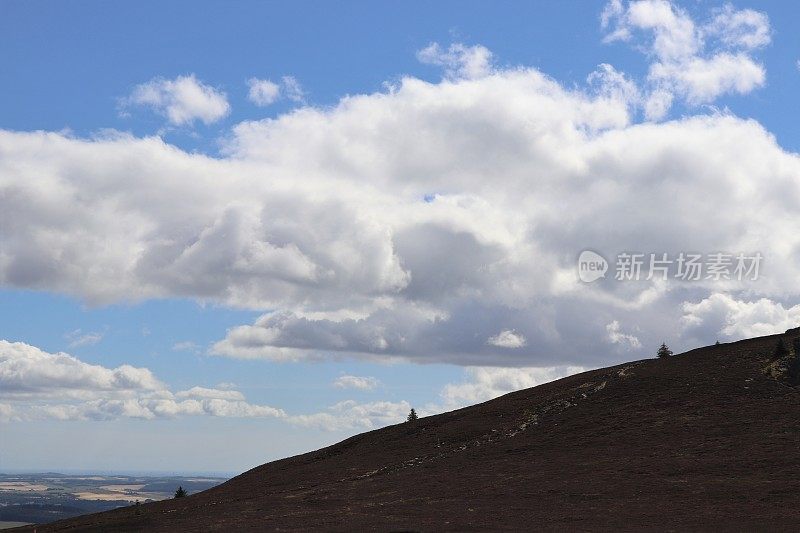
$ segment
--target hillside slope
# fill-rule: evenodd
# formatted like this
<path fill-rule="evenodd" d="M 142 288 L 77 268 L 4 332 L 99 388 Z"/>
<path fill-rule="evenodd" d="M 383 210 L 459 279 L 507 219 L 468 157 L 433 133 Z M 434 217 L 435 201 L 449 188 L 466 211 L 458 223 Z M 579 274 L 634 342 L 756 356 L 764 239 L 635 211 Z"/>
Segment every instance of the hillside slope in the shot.
<path fill-rule="evenodd" d="M 800 529 L 800 430 L 800 391 L 767 374 L 778 338 L 785 337 L 789 346 L 800 330 L 791 330 L 784 334 L 697 349 L 668 359 L 641 361 L 583 373 L 467 408 L 365 433 L 318 451 L 262 465 L 208 491 L 179 500 L 171 500 L 87 516 L 38 527 L 38 531 L 211 531 L 258 530 L 448 530 L 549 529 L 554 530 L 641 529 Z"/>

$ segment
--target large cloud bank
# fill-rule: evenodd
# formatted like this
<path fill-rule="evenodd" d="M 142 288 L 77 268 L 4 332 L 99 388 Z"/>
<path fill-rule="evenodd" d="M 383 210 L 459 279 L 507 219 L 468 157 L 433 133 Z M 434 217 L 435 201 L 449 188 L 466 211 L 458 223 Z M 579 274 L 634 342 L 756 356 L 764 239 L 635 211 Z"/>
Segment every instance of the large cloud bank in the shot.
<path fill-rule="evenodd" d="M 0 284 L 75 295 L 93 304 L 177 296 L 265 311 L 256 322 L 231 329 L 211 350 L 217 355 L 290 361 L 326 357 L 400 358 L 421 362 L 515 366 L 594 365 L 671 338 L 678 345 L 741 332 L 698 303 L 742 316 L 751 301 L 774 306 L 798 296 L 798 235 L 793 228 L 800 199 L 800 157 L 784 150 L 760 124 L 719 111 L 659 123 L 639 120 L 661 118 L 676 97 L 693 105 L 726 93 L 747 93 L 763 83 L 764 70 L 751 54 L 769 42 L 768 20 L 759 13 L 725 8 L 700 25 L 667 1 L 611 2 L 603 17 L 610 39 L 643 43 L 652 67 L 641 87 L 607 64 L 591 75 L 585 88 L 567 88 L 534 68 L 495 68 L 491 52 L 480 46 L 426 47 L 419 58 L 445 68 L 444 79 L 434 83 L 408 76 L 382 92 L 347 97 L 331 108 L 302 107 L 276 118 L 237 124 L 226 139 L 222 158 L 185 152 L 157 138 L 110 133 L 86 139 L 53 132 L 0 131 Z M 659 281 L 580 283 L 574 267 L 578 253 L 588 247 L 610 257 L 619 252 L 762 252 L 765 266 L 758 281 Z M 181 107 L 178 91 L 162 80 L 151 104 L 175 123 L 215 119 L 227 111 L 221 100 L 211 112 Z M 217 96 L 203 85 L 198 95 L 213 101 Z M 722 44 L 712 53 L 703 48 L 712 38 Z"/>

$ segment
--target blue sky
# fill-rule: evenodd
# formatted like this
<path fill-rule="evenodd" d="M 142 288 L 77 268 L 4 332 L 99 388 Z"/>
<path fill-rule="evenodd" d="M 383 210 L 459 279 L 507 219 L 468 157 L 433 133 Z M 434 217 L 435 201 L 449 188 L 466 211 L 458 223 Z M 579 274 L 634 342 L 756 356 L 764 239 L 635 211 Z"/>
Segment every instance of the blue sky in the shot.
<path fill-rule="evenodd" d="M 800 184 L 795 102 L 800 87 L 798 5 L 785 2 L 438 2 L 434 3 L 204 2 L 38 2 L 0 1 L 0 202 L 3 206 L 0 261 L 0 375 L 0 470 L 234 472 L 400 420 L 411 405 L 430 415 L 584 369 L 651 356 L 663 338 L 677 349 L 777 330 L 799 319 L 791 202 Z M 765 253 L 764 277 L 752 283 L 579 283 L 573 265 L 582 249 L 594 249 L 609 258 L 619 251 Z M 651 215 L 665 200 L 681 218 L 659 224 Z M 249 93 L 256 79 L 269 85 L 275 96 L 259 102 Z M 722 208 L 699 207 L 699 199 L 721 202 Z M 770 221 L 754 223 L 765 210 L 773 214 Z M 735 220 L 712 213 L 740 212 Z"/>
<path fill-rule="evenodd" d="M 291 107 L 287 104 L 259 110 L 247 102 L 244 81 L 253 76 L 274 77 L 289 73 L 302 80 L 312 104 L 333 105 L 343 95 L 381 90 L 383 83 L 408 73 L 435 81 L 440 75 L 439 69 L 419 64 L 414 53 L 431 42 L 481 43 L 493 51 L 502 63 L 535 67 L 565 84 L 582 84 L 599 63 L 609 63 L 633 75 L 643 75 L 647 67 L 640 54 L 626 46 L 603 44 L 599 18 L 606 1 L 579 2 L 444 2 L 394 5 L 364 1 L 324 5 L 314 2 L 240 2 L 234 10 L 224 2 L 139 2 L 113 6 L 103 2 L 59 3 L 4 1 L 0 40 L 6 53 L 0 60 L 7 82 L 2 88 L 3 101 L 15 103 L 1 108 L 4 128 L 26 130 L 68 128 L 83 136 L 102 128 L 120 128 L 141 135 L 151 134 L 162 125 L 155 116 L 134 116 L 121 121 L 116 100 L 128 94 L 133 86 L 157 76 L 168 78 L 190 73 L 229 92 L 233 112 L 225 120 L 200 133 L 207 138 L 203 148 L 213 149 L 213 136 L 241 120 L 279 114 Z M 797 141 L 782 104 L 800 89 L 796 63 L 800 39 L 793 25 L 800 8 L 791 2 L 761 1 L 756 5 L 740 4 L 769 14 L 774 41 L 759 54 L 769 66 L 769 83 L 749 98 L 723 98 L 718 104 L 729 106 L 741 115 L 757 117 L 788 147 L 797 150 Z M 721 2 L 686 2 L 681 5 L 691 13 L 704 13 Z M 169 140 L 179 146 L 196 147 L 198 142 L 184 135 Z"/>

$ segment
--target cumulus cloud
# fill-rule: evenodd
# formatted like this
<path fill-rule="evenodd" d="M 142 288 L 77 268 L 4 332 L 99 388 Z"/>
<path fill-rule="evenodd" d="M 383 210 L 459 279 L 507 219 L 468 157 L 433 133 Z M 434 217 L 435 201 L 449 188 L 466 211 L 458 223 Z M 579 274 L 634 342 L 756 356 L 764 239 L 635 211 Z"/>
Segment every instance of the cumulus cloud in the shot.
<path fill-rule="evenodd" d="M 333 383 L 335 387 L 344 389 L 373 390 L 381 383 L 374 377 L 363 376 L 343 375 L 335 379 Z"/>
<path fill-rule="evenodd" d="M 0 406 L 0 421 L 48 418 L 61 420 L 84 419 L 110 419 L 124 417 L 149 419 L 185 415 L 202 415 L 236 417 L 285 417 L 284 411 L 272 407 L 247 403 L 239 391 L 195 387 L 174 394 L 147 369 L 124 365 L 114 369 L 86 363 L 66 353 L 49 353 L 25 343 L 0 340 Z"/>
<path fill-rule="evenodd" d="M 683 309 L 682 325 L 690 333 L 696 334 L 703 331 L 731 340 L 778 333 L 800 326 L 800 304 L 786 307 L 782 303 L 765 298 L 750 301 L 737 299 L 725 293 L 715 293 L 698 302 L 684 302 Z"/>
<path fill-rule="evenodd" d="M 149 370 L 125 365 L 112 369 L 97 365 L 88 364 L 66 353 L 50 354 L 30 345 L 0 340 L 0 393 L 5 397 L 55 395 L 81 398 L 88 397 L 103 391 L 134 391 L 138 390 L 151 391 L 161 390 L 163 386 Z"/>
<path fill-rule="evenodd" d="M 127 107 L 134 105 L 146 106 L 166 118 L 170 124 L 178 126 L 190 125 L 198 119 L 206 124 L 217 122 L 229 114 L 230 108 L 225 93 L 198 80 L 192 73 L 187 76 L 179 76 L 174 79 L 155 78 L 134 88 L 131 94 L 122 101 L 123 105 Z"/>
<path fill-rule="evenodd" d="M 480 45 L 468 46 L 461 43 L 454 43 L 444 50 L 439 43 L 432 43 L 417 52 L 417 57 L 420 62 L 443 67 L 446 78 L 455 79 L 477 79 L 488 75 L 492 69 L 492 54 L 490 50 Z"/>
<path fill-rule="evenodd" d="M 599 68 L 586 87 L 565 87 L 536 69 L 520 67 L 431 83 L 409 76 L 380 92 L 349 96 L 330 107 L 305 106 L 272 119 L 242 122 L 232 129 L 218 158 L 183 151 L 157 138 L 110 134 L 84 139 L 60 133 L 0 131 L 0 206 L 7 222 L 0 226 L 0 283 L 4 286 L 71 294 L 94 304 L 162 298 L 188 298 L 262 312 L 253 323 L 234 326 L 210 348 L 215 355 L 288 361 L 350 357 L 449 363 L 472 366 L 593 366 L 619 357 L 614 345 L 598 350 L 598 339 L 608 338 L 607 324 L 617 320 L 646 347 L 667 337 L 678 350 L 682 302 L 699 301 L 715 292 L 747 291 L 759 297 L 794 299 L 800 293 L 796 265 L 800 239 L 792 230 L 800 197 L 800 157 L 784 150 L 759 123 L 723 113 L 700 114 L 662 123 L 638 123 L 628 101 L 637 94 L 626 76 L 610 67 Z M 590 285 L 577 280 L 575 256 L 589 247 L 611 258 L 618 252 L 762 252 L 766 268 L 758 281 L 616 282 L 611 275 Z M 697 27 L 669 3 L 650 14 L 619 5 L 636 26 L 609 20 L 617 30 L 651 28 L 657 33 L 656 58 L 698 58 Z M 506 329 L 527 342 L 525 351 L 486 342 Z M 659 107 L 666 109 L 673 94 L 668 86 Z"/>
<path fill-rule="evenodd" d="M 512 330 L 502 330 L 501 332 L 487 339 L 487 344 L 503 348 L 518 348 L 526 346 L 526 338 Z"/>
<path fill-rule="evenodd" d="M 648 35 L 640 47 L 651 59 L 643 108 L 648 119 L 659 120 L 665 116 L 675 98 L 681 98 L 691 105 L 707 104 L 724 94 L 746 94 L 764 85 L 766 77 L 764 66 L 752 57 L 752 52 L 770 43 L 770 27 L 768 18 L 765 14 L 748 9 L 738 11 L 729 4 L 715 11 L 710 21 L 699 25 L 688 12 L 668 0 L 636 0 L 624 4 L 619 0 L 613 0 L 606 5 L 601 17 L 602 26 L 607 31 L 606 42 L 624 41 L 638 44 L 637 37 L 642 34 Z"/>
<path fill-rule="evenodd" d="M 765 78 L 764 68 L 745 55 L 741 54 L 719 53 L 708 59 L 692 58 L 680 63 L 658 63 L 651 66 L 650 77 L 661 88 L 673 88 L 673 94 L 682 94 L 688 103 L 694 105 L 713 102 L 718 96 L 727 93 L 745 94 L 764 84 Z"/>

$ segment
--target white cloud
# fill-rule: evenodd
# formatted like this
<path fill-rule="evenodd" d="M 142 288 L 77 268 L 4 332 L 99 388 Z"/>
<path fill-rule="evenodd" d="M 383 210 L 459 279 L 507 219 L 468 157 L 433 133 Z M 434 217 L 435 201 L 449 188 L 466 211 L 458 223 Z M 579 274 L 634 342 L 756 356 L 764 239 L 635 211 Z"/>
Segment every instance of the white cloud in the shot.
<path fill-rule="evenodd" d="M 140 105 L 149 107 L 157 113 L 164 116 L 173 125 L 180 126 L 191 125 L 195 120 L 199 120 L 206 124 L 217 122 L 229 114 L 230 106 L 224 93 L 213 87 L 203 84 L 193 74 L 186 76 L 179 76 L 172 80 L 156 78 L 135 87 L 130 96 L 122 101 L 125 106 Z"/>
<path fill-rule="evenodd" d="M 50 354 L 30 345 L 0 340 L 0 395 L 7 397 L 48 396 L 89 397 L 101 391 L 158 391 L 164 387 L 149 370 L 125 365 L 113 369 L 85 363 L 70 355 L 63 353 Z"/>
<path fill-rule="evenodd" d="M 713 102 L 718 96 L 727 93 L 745 94 L 764 84 L 765 78 L 765 69 L 744 54 L 719 53 L 708 59 L 694 58 L 678 64 L 672 63 L 657 63 L 651 66 L 650 77 L 661 87 L 672 87 L 685 97 L 688 103 L 694 105 Z"/>
<path fill-rule="evenodd" d="M 645 116 L 652 121 L 665 117 L 675 97 L 681 98 L 691 105 L 708 104 L 724 94 L 746 94 L 764 85 L 766 77 L 765 68 L 751 56 L 752 51 L 770 43 L 770 25 L 766 15 L 749 9 L 735 10 L 730 4 L 716 11 L 708 23 L 698 25 L 688 12 L 668 0 L 635 0 L 624 5 L 620 0 L 613 0 L 607 4 L 601 17 L 602 27 L 607 31 L 606 42 L 620 41 L 633 42 L 640 32 L 652 36 L 641 47 L 652 60 L 648 76 L 647 96 L 643 97 Z"/>
<path fill-rule="evenodd" d="M 691 333 L 708 332 L 704 337 L 718 335 L 725 339 L 734 340 L 778 333 L 800 326 L 800 304 L 789 307 L 767 298 L 750 301 L 739 300 L 727 294 L 715 293 L 698 302 L 684 302 L 683 309 L 682 326 Z"/>
<path fill-rule="evenodd" d="M 512 330 L 502 330 L 501 332 L 487 339 L 487 344 L 503 348 L 518 348 L 526 346 L 526 338 Z"/>
<path fill-rule="evenodd" d="M 278 100 L 280 96 L 280 86 L 272 81 L 263 79 L 250 78 L 247 83 L 249 87 L 248 98 L 251 102 L 259 106 L 267 106 Z"/>
<path fill-rule="evenodd" d="M 24 343 L 0 340 L 0 399 L 10 403 L 0 403 L 0 421 L 8 421 L 46 418 L 63 420 L 82 419 L 110 419 L 124 417 L 148 419 L 186 415 L 198 415 L 244 417 L 286 417 L 282 410 L 267 406 L 248 404 L 240 391 L 195 387 L 174 394 L 147 369 L 124 365 L 113 369 L 86 363 L 66 353 L 51 354 Z"/>
<path fill-rule="evenodd" d="M 65 337 L 68 341 L 71 348 L 83 346 L 87 346 L 96 344 L 102 340 L 104 334 L 96 332 L 91 332 L 83 333 L 81 329 L 77 329 L 66 334 Z"/>
<path fill-rule="evenodd" d="M 380 383 L 375 377 L 368 377 L 348 375 L 343 375 L 336 378 L 333 383 L 335 387 L 340 388 L 347 389 L 370 390 L 374 390 Z"/>
<path fill-rule="evenodd" d="M 244 358 L 267 358 L 275 360 L 295 360 L 308 357 L 308 350 L 335 352 L 379 353 L 391 354 L 402 350 L 404 344 L 411 340 L 415 330 L 436 317 L 434 313 L 411 306 L 405 310 L 398 305 L 392 305 L 390 309 L 378 309 L 362 318 L 342 318 L 337 320 L 329 318 L 314 318 L 295 313 L 275 312 L 263 315 L 251 326 L 240 326 L 229 330 L 226 338 L 213 346 L 211 352 L 218 355 L 227 355 Z"/>
<path fill-rule="evenodd" d="M 563 364 L 590 365 L 618 360 L 618 350 L 605 340 L 608 324 L 617 319 L 647 347 L 666 338 L 676 351 L 686 339 L 677 338 L 681 302 L 702 300 L 714 292 L 750 291 L 752 297 L 795 299 L 799 294 L 796 252 L 800 239 L 793 230 L 800 197 L 800 157 L 779 147 L 774 136 L 756 122 L 717 112 L 660 123 L 636 123 L 627 100 L 634 94 L 621 73 L 602 67 L 588 88 L 565 87 L 533 68 L 495 69 L 482 78 L 433 83 L 409 77 L 382 92 L 349 96 L 330 107 L 305 106 L 271 119 L 239 123 L 226 139 L 224 155 L 217 158 L 185 152 L 160 140 L 113 133 L 85 140 L 58 133 L 0 131 L 0 207 L 7 223 L 0 225 L 0 285 L 70 294 L 94 304 L 162 298 L 186 298 L 263 312 L 254 323 L 233 327 L 210 348 L 217 355 L 285 360 L 353 357 L 476 365 L 552 367 Z M 589 246 L 612 259 L 619 251 L 763 252 L 766 269 L 758 282 L 616 283 L 611 276 L 592 285 L 577 282 L 575 255 Z M 526 350 L 506 349 L 485 342 L 505 329 L 526 340 Z M 721 217 L 708 200 L 737 216 Z"/>
<path fill-rule="evenodd" d="M 417 57 L 420 62 L 443 67 L 447 78 L 454 79 L 476 79 L 490 75 L 492 68 L 492 52 L 485 47 L 480 45 L 468 46 L 461 43 L 453 43 L 445 50 L 437 43 L 432 43 L 417 52 Z"/>
<path fill-rule="evenodd" d="M 607 339 L 613 344 L 617 344 L 621 345 L 627 349 L 637 349 L 641 347 L 641 341 L 635 336 L 630 334 L 626 334 L 621 331 L 621 327 L 619 321 L 615 320 L 606 325 Z"/>

